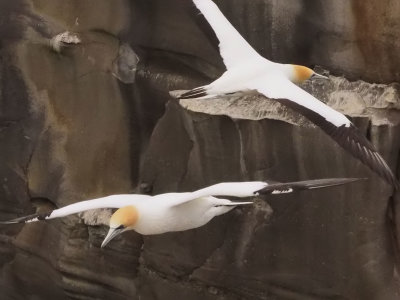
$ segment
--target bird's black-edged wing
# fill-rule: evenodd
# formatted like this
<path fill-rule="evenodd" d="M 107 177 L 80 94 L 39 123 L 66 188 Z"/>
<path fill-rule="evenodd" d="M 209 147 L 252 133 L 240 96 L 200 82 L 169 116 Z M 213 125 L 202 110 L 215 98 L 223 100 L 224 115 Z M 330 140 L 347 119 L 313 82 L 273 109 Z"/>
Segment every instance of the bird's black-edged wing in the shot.
<path fill-rule="evenodd" d="M 325 179 L 318 179 L 312 180 L 300 181 L 285 183 L 274 183 L 267 186 L 261 189 L 256 191 L 255 194 L 265 195 L 268 194 L 282 194 L 295 192 L 300 191 L 316 189 L 337 186 L 347 184 L 353 182 L 359 181 L 365 178 L 327 178 Z"/>
<path fill-rule="evenodd" d="M 277 76 L 274 78 L 261 78 L 248 86 L 256 90 L 267 97 L 273 99 L 286 106 L 300 113 L 320 128 L 329 135 L 341 146 L 366 165 L 372 170 L 397 189 L 399 188 L 399 183 L 391 170 L 385 161 L 368 140 L 343 114 L 333 109 L 285 78 Z"/>
<path fill-rule="evenodd" d="M 39 213 L 21 217 L 6 221 L 0 221 L 0 224 L 5 224 L 26 223 L 50 219 L 58 218 L 67 216 L 73 214 L 83 212 L 89 210 L 103 208 L 120 208 L 124 206 L 133 205 L 141 201 L 145 201 L 153 197 L 147 195 L 133 194 L 126 194 L 124 195 L 113 195 L 105 197 L 95 199 L 87 200 L 75 203 L 56 209 L 50 211 L 45 213 Z"/>
<path fill-rule="evenodd" d="M 221 56 L 227 69 L 234 67 L 239 64 L 245 59 L 261 59 L 261 57 L 239 33 L 226 18 L 215 3 L 211 0 L 192 0 L 196 6 L 204 16 L 214 31 L 219 41 L 219 47 Z"/>
<path fill-rule="evenodd" d="M 294 102 L 287 99 L 274 99 L 282 104 L 295 110 L 303 115 L 330 136 L 343 148 L 354 156 L 389 183 L 397 189 L 399 188 L 399 184 L 393 173 L 385 161 L 365 136 L 361 134 L 359 130 L 352 124 L 348 126 L 342 125 L 338 127 L 329 122 L 325 118 L 311 110 Z"/>
<path fill-rule="evenodd" d="M 26 223 L 38 221 L 42 220 L 46 220 L 51 215 L 52 211 L 48 211 L 50 212 L 33 214 L 30 215 L 17 218 L 10 220 L 4 221 L 0 221 L 0 224 L 9 224 Z"/>

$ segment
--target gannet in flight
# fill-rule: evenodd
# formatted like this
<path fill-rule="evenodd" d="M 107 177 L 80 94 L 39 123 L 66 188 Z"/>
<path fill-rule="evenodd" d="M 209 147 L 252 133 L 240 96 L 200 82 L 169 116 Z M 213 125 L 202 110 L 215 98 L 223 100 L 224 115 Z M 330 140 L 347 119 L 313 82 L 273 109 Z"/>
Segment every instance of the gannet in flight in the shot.
<path fill-rule="evenodd" d="M 296 83 L 301 83 L 310 78 L 323 76 L 306 67 L 298 65 L 275 63 L 264 58 L 256 52 L 236 30 L 225 17 L 214 2 L 210 0 L 192 0 L 196 6 L 204 16 L 214 31 L 219 41 L 220 54 L 227 69 L 218 79 L 207 85 L 196 88 L 181 95 L 179 99 L 206 99 L 238 92 L 257 92 L 299 112 L 333 138 L 337 143 L 395 187 L 399 188 L 399 184 L 388 165 L 370 142 L 358 130 L 346 116 L 326 105 L 296 85 Z"/>
<path fill-rule="evenodd" d="M 102 248 L 113 238 L 124 231 L 133 230 L 144 235 L 152 235 L 175 231 L 182 231 L 203 226 L 216 216 L 226 213 L 237 206 L 250 204 L 254 202 L 237 202 L 225 199 L 218 198 L 214 196 L 249 197 L 261 195 L 290 193 L 305 190 L 310 190 L 341 185 L 361 180 L 357 178 L 331 178 L 284 183 L 270 183 L 258 181 L 244 182 L 229 182 L 216 184 L 193 192 L 169 193 L 153 196 L 133 194 L 115 195 L 79 202 L 45 213 L 40 213 L 0 222 L 0 224 L 28 223 L 43 220 L 58 218 L 93 209 L 104 208 L 119 208 L 111 217 L 109 225 L 110 229 L 102 244 Z"/>

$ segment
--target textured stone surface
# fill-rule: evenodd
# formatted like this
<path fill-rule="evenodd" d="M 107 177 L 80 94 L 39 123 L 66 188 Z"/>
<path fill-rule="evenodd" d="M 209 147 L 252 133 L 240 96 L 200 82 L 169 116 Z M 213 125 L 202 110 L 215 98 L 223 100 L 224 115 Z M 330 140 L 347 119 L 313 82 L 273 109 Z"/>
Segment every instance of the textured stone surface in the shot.
<path fill-rule="evenodd" d="M 345 187 L 308 193 L 257 199 L 254 207 L 237 209 L 212 221 L 205 227 L 185 232 L 146 237 L 130 232 L 118 237 L 104 249 L 100 249 L 110 210 L 104 210 L 97 216 L 92 212 L 44 223 L 0 227 L 0 286 L 2 299 L 272 299 L 399 299 L 398 275 L 399 257 L 395 243 L 400 231 L 400 200 L 385 183 L 346 153 L 321 131 L 291 112 L 270 103 L 252 99 L 215 99 L 212 111 L 202 103 L 195 103 L 198 112 L 187 110 L 169 96 L 169 91 L 188 89 L 211 81 L 223 71 L 215 37 L 189 0 L 52 0 L 0 1 L 0 218 L 5 219 L 112 193 L 186 191 L 226 180 L 297 180 L 321 177 L 346 176 L 370 177 L 368 181 Z M 364 131 L 399 175 L 400 134 L 398 85 L 399 77 L 399 6 L 396 1 L 320 1 L 217 0 L 217 4 L 252 45 L 264 55 L 277 61 L 320 65 L 334 75 L 343 75 L 349 79 L 331 76 L 332 81 L 306 87 L 336 108 L 354 117 L 353 121 Z M 51 48 L 51 38 L 66 31 L 78 33 L 82 43 L 61 47 L 59 54 Z M 140 57 L 136 77 L 132 67 L 137 63 L 134 52 Z M 224 115 L 214 115 L 218 109 Z"/>
<path fill-rule="evenodd" d="M 362 117 L 370 119 L 372 125 L 399 125 L 400 121 L 399 115 L 400 101 L 400 85 L 396 83 L 390 85 L 378 84 L 371 84 L 362 81 L 350 82 L 344 78 L 330 76 L 329 80 L 320 80 L 308 81 L 301 86 L 316 97 L 335 109 L 347 115 L 354 117 Z M 189 99 L 179 100 L 180 104 L 187 109 L 192 111 L 215 115 L 225 115 L 235 119 L 261 120 L 266 118 L 270 119 L 281 120 L 293 124 L 304 126 L 314 126 L 298 113 L 286 109 L 283 105 L 255 93 L 248 94 L 238 93 L 238 95 L 213 99 L 208 101 L 195 99 Z M 170 96 L 177 97 L 183 91 L 172 91 Z"/>
<path fill-rule="evenodd" d="M 145 164 L 141 178 L 146 182 L 151 182 L 155 192 L 172 189 L 177 185 L 190 187 L 198 182 L 205 186 L 219 178 L 223 180 L 254 179 L 292 180 L 334 176 L 367 176 L 371 178 L 368 182 L 329 191 L 317 191 L 289 197 L 278 197 L 267 199 L 274 212 L 269 219 L 265 210 L 257 208 L 252 212 L 247 210 L 239 219 L 227 221 L 231 229 L 223 234 L 223 240 L 207 258 L 203 264 L 192 270 L 201 255 L 197 254 L 194 260 L 184 256 L 199 248 L 198 244 L 207 238 L 207 245 L 213 242 L 208 235 L 203 237 L 190 232 L 179 234 L 180 243 L 184 240 L 194 248 L 182 255 L 176 248 L 175 235 L 149 238 L 153 243 L 144 242 L 145 264 L 168 276 L 182 276 L 224 289 L 249 299 L 275 299 L 300 299 L 304 298 L 326 299 L 335 298 L 362 299 L 368 297 L 372 299 L 394 299 L 398 297 L 396 285 L 392 272 L 395 261 L 391 247 L 390 231 L 385 220 L 391 191 L 389 187 L 346 153 L 317 128 L 295 126 L 278 121 L 265 119 L 260 121 L 234 120 L 227 117 L 204 115 L 183 110 L 176 102 L 170 102 L 166 113 L 154 131 Z M 396 137 L 388 148 L 398 153 L 400 127 L 372 126 L 374 140 L 388 140 L 392 136 Z M 213 236 L 225 227 L 210 225 L 197 231 L 213 232 Z M 168 137 L 168 133 L 181 130 L 182 124 L 187 133 L 174 138 L 175 144 Z M 183 155 L 168 156 L 163 153 L 183 151 Z M 194 146 L 184 148 L 184 140 L 191 140 Z M 185 273 L 180 266 L 189 262 Z M 168 169 L 168 176 L 158 177 Z M 180 166 L 187 163 L 185 172 Z M 388 280 L 378 284 L 381 278 Z M 205 247 L 201 254 L 207 254 Z"/>

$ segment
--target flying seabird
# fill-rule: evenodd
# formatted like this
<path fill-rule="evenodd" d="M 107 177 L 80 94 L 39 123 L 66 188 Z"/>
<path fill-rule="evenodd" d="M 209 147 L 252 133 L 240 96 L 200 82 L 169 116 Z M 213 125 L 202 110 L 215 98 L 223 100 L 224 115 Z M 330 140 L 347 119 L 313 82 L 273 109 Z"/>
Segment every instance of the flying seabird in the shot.
<path fill-rule="evenodd" d="M 286 106 L 299 112 L 329 135 L 341 146 L 396 188 L 400 188 L 398 181 L 385 161 L 368 140 L 352 123 L 346 116 L 328 106 L 296 85 L 312 78 L 327 78 L 304 66 L 297 65 L 276 63 L 266 59 L 257 53 L 237 31 L 225 17 L 214 2 L 210 0 L 192 0 L 196 6 L 204 16 L 214 31 L 219 41 L 219 50 L 227 70 L 217 79 L 211 83 L 191 90 L 177 97 L 181 99 L 207 99 L 239 92 L 257 92 Z"/>
<path fill-rule="evenodd" d="M 169 232 L 187 230 L 203 226 L 216 216 L 226 213 L 237 206 L 250 204 L 254 202 L 237 202 L 226 199 L 216 198 L 216 196 L 226 196 L 243 198 L 261 195 L 270 195 L 288 193 L 305 190 L 310 190 L 341 185 L 360 180 L 359 178 L 330 178 L 284 183 L 271 183 L 259 181 L 241 182 L 228 182 L 216 184 L 193 192 L 169 193 L 152 196 L 135 194 L 114 195 L 80 202 L 44 213 L 40 213 L 0 222 L 2 224 L 26 223 L 63 217 L 88 210 L 102 208 L 119 208 L 111 217 L 109 225 L 110 229 L 102 244 L 102 248 L 113 238 L 124 231 L 133 230 L 144 235 L 151 235 Z"/>

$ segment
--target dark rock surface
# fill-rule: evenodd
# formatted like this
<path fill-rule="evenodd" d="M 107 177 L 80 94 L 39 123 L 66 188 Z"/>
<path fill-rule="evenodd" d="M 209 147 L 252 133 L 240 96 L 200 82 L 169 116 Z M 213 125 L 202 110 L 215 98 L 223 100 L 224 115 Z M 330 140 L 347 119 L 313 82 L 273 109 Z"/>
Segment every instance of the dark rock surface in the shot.
<path fill-rule="evenodd" d="M 0 277 L 1 299 L 371 299 L 395 300 L 400 298 L 398 241 L 400 234 L 400 196 L 376 176 L 346 153 L 321 131 L 284 108 L 265 112 L 264 108 L 273 108 L 267 101 L 254 106 L 251 99 L 216 99 L 211 112 L 189 102 L 188 111 L 168 95 L 170 90 L 187 89 L 210 81 L 224 70 L 215 38 L 189 0 L 70 0 L 0 1 L 0 218 L 5 219 L 46 209 L 49 205 L 61 206 L 81 200 L 115 193 L 185 191 L 222 181 L 271 179 L 284 181 L 336 176 L 369 177 L 368 181 L 345 187 L 293 195 L 257 199 L 254 207 L 234 210 L 200 229 L 145 238 L 131 231 L 117 238 L 104 249 L 99 248 L 107 229 L 104 224 L 110 212 L 106 210 L 97 218 L 90 214 L 22 226 L 1 226 L 0 231 Z M 264 55 L 277 61 L 320 65 L 333 74 L 370 82 L 350 81 L 336 76 L 322 86 L 307 86 L 336 108 L 354 117 L 353 121 L 364 131 L 399 175 L 400 121 L 398 84 L 400 80 L 399 61 L 400 6 L 395 0 L 377 1 L 273 1 L 217 0 L 217 4 L 252 45 Z M 63 47 L 58 54 L 50 46 L 51 37 L 66 31 L 78 33 L 82 43 Z M 140 57 L 137 73 L 131 72 L 136 63 L 134 53 Z M 32 199 L 38 197 L 51 199 L 52 203 Z M 225 115 L 215 114 L 217 109 L 228 111 Z M 242 115 L 229 114 L 229 108 Z"/>

